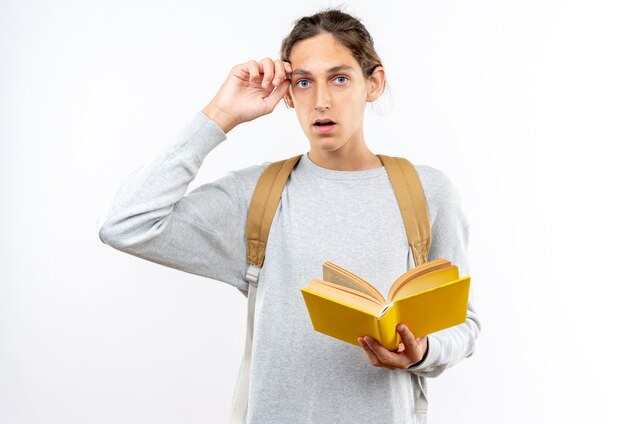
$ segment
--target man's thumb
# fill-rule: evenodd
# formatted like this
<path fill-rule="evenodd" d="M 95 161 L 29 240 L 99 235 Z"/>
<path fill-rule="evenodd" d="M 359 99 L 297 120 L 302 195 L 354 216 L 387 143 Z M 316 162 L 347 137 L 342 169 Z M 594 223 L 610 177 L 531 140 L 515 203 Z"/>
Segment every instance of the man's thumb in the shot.
<path fill-rule="evenodd" d="M 291 81 L 289 80 L 285 80 L 274 89 L 274 90 L 267 98 L 267 102 L 271 109 L 272 112 L 278 103 L 284 96 L 287 92 L 289 88 Z"/>

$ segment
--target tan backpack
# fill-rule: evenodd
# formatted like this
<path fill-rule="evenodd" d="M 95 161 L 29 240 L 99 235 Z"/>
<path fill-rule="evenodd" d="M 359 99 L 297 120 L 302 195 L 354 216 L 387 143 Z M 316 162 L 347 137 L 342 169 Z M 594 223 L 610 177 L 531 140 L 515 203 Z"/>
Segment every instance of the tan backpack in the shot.
<path fill-rule="evenodd" d="M 258 181 L 249 206 L 246 229 L 248 270 L 245 277 L 249 284 L 248 295 L 248 317 L 244 358 L 241 365 L 231 420 L 231 424 L 239 424 L 243 422 L 246 412 L 249 390 L 250 362 L 254 322 L 254 312 L 259 273 L 263 264 L 271 225 L 287 180 L 291 172 L 302 156 L 298 155 L 291 158 L 270 164 L 264 171 Z M 428 254 L 431 242 L 430 223 L 425 195 L 417 173 L 411 162 L 403 158 L 377 155 L 381 160 L 391 181 L 400 209 L 415 265 L 420 265 L 428 261 Z M 426 400 L 422 394 L 418 402 L 418 410 L 425 412 Z"/>

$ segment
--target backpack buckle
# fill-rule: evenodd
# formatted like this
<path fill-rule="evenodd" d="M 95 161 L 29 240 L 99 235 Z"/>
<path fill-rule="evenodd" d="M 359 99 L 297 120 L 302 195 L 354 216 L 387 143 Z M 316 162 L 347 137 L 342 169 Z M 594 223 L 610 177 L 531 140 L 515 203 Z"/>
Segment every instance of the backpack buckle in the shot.
<path fill-rule="evenodd" d="M 246 279 L 248 283 L 256 287 L 258 284 L 258 279 L 260 272 L 261 268 L 257 267 L 253 265 L 250 265 L 247 270 L 246 275 Z"/>

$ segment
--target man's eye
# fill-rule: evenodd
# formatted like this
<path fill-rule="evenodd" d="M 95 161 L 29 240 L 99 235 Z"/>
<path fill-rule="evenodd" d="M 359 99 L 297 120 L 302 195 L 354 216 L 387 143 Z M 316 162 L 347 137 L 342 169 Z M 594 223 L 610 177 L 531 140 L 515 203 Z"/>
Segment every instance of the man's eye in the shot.
<path fill-rule="evenodd" d="M 343 76 L 339 76 L 336 78 L 337 82 L 338 82 L 343 85 L 343 84 L 347 83 L 348 80 L 347 77 Z"/>
<path fill-rule="evenodd" d="M 310 81 L 305 80 L 301 80 L 297 82 L 296 85 L 302 88 L 306 88 L 308 86 L 309 82 Z"/>

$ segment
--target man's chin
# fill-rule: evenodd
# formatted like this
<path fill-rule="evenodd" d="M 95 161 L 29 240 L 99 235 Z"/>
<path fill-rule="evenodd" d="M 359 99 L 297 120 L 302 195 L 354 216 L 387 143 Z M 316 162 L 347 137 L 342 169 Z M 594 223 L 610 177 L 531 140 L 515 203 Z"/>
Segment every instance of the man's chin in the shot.
<path fill-rule="evenodd" d="M 313 139 L 315 140 L 310 141 L 311 149 L 316 150 L 323 152 L 328 153 L 334 152 L 340 149 L 344 145 L 333 138 L 324 138 L 326 139 L 319 140 Z"/>

